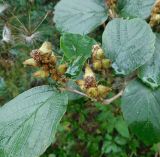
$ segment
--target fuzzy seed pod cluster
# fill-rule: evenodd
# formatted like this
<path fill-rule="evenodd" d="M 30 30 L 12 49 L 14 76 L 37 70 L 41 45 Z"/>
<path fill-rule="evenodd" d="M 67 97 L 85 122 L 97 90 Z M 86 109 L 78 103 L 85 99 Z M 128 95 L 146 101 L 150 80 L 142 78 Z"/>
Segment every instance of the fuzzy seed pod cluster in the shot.
<path fill-rule="evenodd" d="M 150 21 L 150 23 L 149 23 L 151 27 L 153 27 L 159 24 L 160 22 L 160 0 L 157 0 L 157 1 L 154 6 L 152 10 Z"/>
<path fill-rule="evenodd" d="M 67 69 L 67 64 L 65 64 L 57 65 L 57 58 L 53 52 L 52 49 L 52 44 L 49 42 L 44 42 L 40 48 L 32 51 L 30 54 L 31 58 L 23 62 L 24 66 L 25 65 L 36 67 L 40 67 L 41 69 L 38 71 L 34 73 L 34 76 L 39 78 L 43 78 L 48 77 L 50 76 L 53 80 L 62 82 L 66 82 L 66 79 L 64 75 Z"/>
<path fill-rule="evenodd" d="M 105 55 L 101 47 L 97 44 L 95 45 L 93 45 L 92 52 L 92 58 L 93 66 L 94 70 L 98 71 L 102 71 L 107 69 L 109 68 L 111 63 L 110 60 L 105 58 Z"/>
<path fill-rule="evenodd" d="M 78 80 L 77 82 L 76 80 L 77 86 L 78 84 L 82 91 L 83 91 L 90 97 L 94 99 L 102 101 L 109 93 L 111 90 L 112 89 L 103 85 L 98 85 L 96 79 L 96 77 L 94 73 L 88 64 L 87 64 L 85 68 L 85 73 L 83 77 L 83 80 Z"/>

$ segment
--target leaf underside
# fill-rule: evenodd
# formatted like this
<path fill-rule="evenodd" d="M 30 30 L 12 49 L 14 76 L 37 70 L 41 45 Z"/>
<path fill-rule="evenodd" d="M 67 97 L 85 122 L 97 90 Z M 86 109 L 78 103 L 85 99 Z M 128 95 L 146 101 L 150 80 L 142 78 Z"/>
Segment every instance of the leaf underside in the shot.
<path fill-rule="evenodd" d="M 154 90 L 151 89 L 143 84 L 138 80 L 133 80 L 135 81 L 130 82 L 128 86 L 126 87 L 125 92 L 122 98 L 122 110 L 124 117 L 132 131 L 142 140 L 146 143 L 152 144 L 160 141 L 160 89 Z"/>
<path fill-rule="evenodd" d="M 156 34 L 156 36 L 155 51 L 153 57 L 145 64 L 141 67 L 140 67 L 138 76 L 140 77 L 138 78 L 141 78 L 143 82 L 144 82 L 153 88 L 156 88 L 160 86 L 160 43 L 159 45 L 160 41 L 160 35 L 158 34 Z"/>
<path fill-rule="evenodd" d="M 53 141 L 55 136 L 56 130 L 58 124 L 65 112 L 68 99 L 66 94 L 57 92 L 58 91 L 53 91 L 53 89 L 48 86 L 39 86 L 41 87 L 36 87 L 25 92 L 20 95 L 9 102 L 0 109 L 0 153 L 5 155 L 2 157 L 37 157 L 41 155 Z"/>
<path fill-rule="evenodd" d="M 94 30 L 97 27 L 102 24 L 106 21 L 108 17 L 107 8 L 106 9 L 104 0 L 85 0 L 84 4 L 83 2 L 79 0 L 62 0 L 57 4 L 56 8 L 55 6 L 54 20 L 58 29 L 63 32 L 66 32 L 78 34 L 83 34 L 81 35 L 87 34 Z"/>
<path fill-rule="evenodd" d="M 112 20 L 107 26 L 103 34 L 103 47 L 105 51 L 106 55 L 106 56 L 110 58 L 112 62 L 112 66 L 116 72 L 118 74 L 127 75 L 131 73 L 141 66 L 143 65 L 153 56 L 155 48 L 154 43 L 155 45 L 155 36 L 150 27 L 146 22 L 140 19 L 135 18 L 130 20 L 116 19 Z"/>
<path fill-rule="evenodd" d="M 127 17 L 133 18 L 133 17 L 135 18 L 136 17 L 140 18 L 145 19 L 149 17 L 151 13 L 151 10 L 155 2 L 155 0 L 119 0 L 118 6 L 119 4 L 121 8 L 120 11 L 120 15 L 126 18 Z"/>

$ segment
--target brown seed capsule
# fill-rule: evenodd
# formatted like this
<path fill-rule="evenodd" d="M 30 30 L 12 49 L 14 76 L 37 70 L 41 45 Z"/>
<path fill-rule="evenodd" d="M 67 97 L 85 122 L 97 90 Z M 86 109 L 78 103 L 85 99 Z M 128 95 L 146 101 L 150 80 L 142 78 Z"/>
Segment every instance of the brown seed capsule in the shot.
<path fill-rule="evenodd" d="M 39 49 L 41 55 L 51 55 L 52 53 L 52 44 L 51 43 L 46 41 L 46 43 L 45 41 Z"/>
<path fill-rule="evenodd" d="M 111 63 L 109 59 L 103 59 L 102 61 L 102 65 L 103 69 L 108 69 L 109 68 Z"/>
<path fill-rule="evenodd" d="M 32 66 L 36 67 L 37 66 L 37 62 L 32 58 L 26 60 L 22 63 L 25 65 Z"/>
<path fill-rule="evenodd" d="M 102 69 L 102 64 L 100 60 L 96 60 L 93 62 L 93 66 L 94 70 L 101 71 Z"/>
<path fill-rule="evenodd" d="M 40 78 L 44 78 L 49 76 L 49 72 L 48 71 L 40 70 L 34 73 L 34 77 Z"/>
<path fill-rule="evenodd" d="M 85 89 L 85 81 L 83 80 L 77 80 L 76 83 L 80 88 L 80 89 L 84 91 Z"/>
<path fill-rule="evenodd" d="M 105 98 L 109 93 L 112 89 L 108 87 L 102 85 L 98 85 L 97 89 L 98 88 L 99 97 L 100 96 L 101 98 Z"/>
<path fill-rule="evenodd" d="M 85 70 L 84 78 L 85 84 L 85 88 L 96 87 L 97 86 L 96 82 L 96 78 L 94 73 L 88 64 L 87 63 Z"/>
<path fill-rule="evenodd" d="M 91 87 L 87 89 L 86 92 L 86 93 L 89 97 L 97 99 L 98 97 L 98 91 L 97 87 Z"/>
<path fill-rule="evenodd" d="M 67 69 L 67 64 L 61 64 L 63 65 L 59 65 L 57 69 L 57 71 L 60 75 L 64 75 Z"/>
<path fill-rule="evenodd" d="M 36 62 L 40 63 L 42 59 L 40 53 L 41 52 L 37 49 L 33 50 L 32 50 L 30 54 L 30 55 Z"/>
<path fill-rule="evenodd" d="M 87 77 L 84 81 L 85 81 L 85 88 L 87 89 L 91 87 L 96 87 L 97 85 L 95 78 L 91 77 Z"/>

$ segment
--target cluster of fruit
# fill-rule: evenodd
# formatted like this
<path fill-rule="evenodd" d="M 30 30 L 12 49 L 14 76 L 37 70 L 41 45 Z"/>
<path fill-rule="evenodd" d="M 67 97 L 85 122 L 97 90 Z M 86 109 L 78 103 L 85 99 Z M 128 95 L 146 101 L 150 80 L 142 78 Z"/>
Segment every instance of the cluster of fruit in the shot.
<path fill-rule="evenodd" d="M 91 98 L 95 99 L 99 101 L 102 101 L 109 93 L 112 89 L 106 86 L 102 85 L 98 85 L 98 83 L 97 83 L 95 74 L 92 70 L 88 64 L 87 64 L 85 68 L 85 73 L 83 77 L 83 80 L 79 80 L 75 82 L 79 85 L 79 86 L 83 92 L 84 92 Z"/>
<path fill-rule="evenodd" d="M 105 58 L 105 55 L 101 47 L 97 44 L 93 46 L 92 51 L 92 61 L 94 70 L 98 71 L 102 71 L 107 69 L 109 68 L 111 63 L 110 64 L 110 60 Z"/>
<path fill-rule="evenodd" d="M 66 82 L 67 80 L 64 74 L 66 74 L 65 73 L 67 69 L 67 64 L 65 64 L 57 65 L 57 58 L 53 52 L 52 49 L 52 44 L 49 42 L 44 42 L 40 48 L 32 51 L 30 54 L 31 58 L 26 60 L 26 61 L 22 64 L 36 67 L 40 67 L 41 69 L 34 73 L 34 76 L 37 77 L 43 78 L 48 77 L 50 76 L 53 80 L 61 82 Z"/>
<path fill-rule="evenodd" d="M 35 67 L 40 67 L 41 69 L 34 73 L 35 78 L 36 77 L 44 78 L 46 77 L 50 77 L 54 80 L 63 83 L 67 83 L 68 79 L 65 75 L 65 73 L 67 69 L 67 64 L 63 64 L 57 65 L 57 58 L 53 52 L 52 50 L 52 46 L 50 42 L 44 42 L 40 48 L 32 51 L 30 54 L 31 58 L 26 60 L 23 64 Z M 86 95 L 91 98 L 96 100 L 101 101 L 106 97 L 111 90 L 112 89 L 108 87 L 103 85 L 98 85 L 95 74 L 92 70 L 88 63 L 85 67 L 85 73 L 83 79 L 84 80 L 80 80 L 76 81 L 77 84 Z M 103 52 L 102 48 L 98 45 L 93 45 L 92 53 L 92 57 L 93 69 L 97 71 L 107 70 L 110 66 L 110 60 L 105 58 L 104 52 Z"/>

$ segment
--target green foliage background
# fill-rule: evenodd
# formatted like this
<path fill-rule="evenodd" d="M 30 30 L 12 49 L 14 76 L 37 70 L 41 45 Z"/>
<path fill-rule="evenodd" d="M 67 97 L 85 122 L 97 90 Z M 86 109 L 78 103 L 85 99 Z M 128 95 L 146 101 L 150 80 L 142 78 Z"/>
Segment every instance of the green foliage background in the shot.
<path fill-rule="evenodd" d="M 136 139 L 129 131 L 123 119 L 119 106 L 120 102 L 116 100 L 112 105 L 106 106 L 102 106 L 101 104 L 88 102 L 84 99 L 79 99 L 79 100 L 71 102 L 68 106 L 67 112 L 63 118 L 59 126 L 55 141 L 48 149 L 42 157 L 152 157 L 158 150 L 157 146 L 145 145 Z M 53 9 L 58 0 L 33 0 L 33 3 L 26 0 L 8 0 L 4 1 L 0 1 L 0 3 L 6 3 L 10 4 L 9 13 L 7 12 L 3 13 L 3 15 L 9 23 L 16 42 L 11 44 L 1 43 L 0 48 L 0 105 L 4 105 L 3 104 L 24 91 L 38 85 L 46 84 L 47 80 L 37 79 L 33 78 L 32 75 L 33 71 L 29 68 L 24 67 L 22 63 L 25 59 L 29 58 L 29 52 L 34 49 L 40 46 L 43 41 L 48 40 L 52 42 L 56 53 L 61 54 L 57 48 L 59 47 L 59 42 L 60 34 L 56 29 L 52 19 L 53 19 Z M 29 35 L 22 29 L 20 32 L 17 28 L 21 28 L 22 26 L 15 17 L 17 17 L 25 26 L 29 31 L 28 33 L 41 22 L 47 11 L 50 12 L 48 16 L 36 30 L 41 33 L 41 37 L 32 44 L 25 43 L 18 35 L 21 34 Z M 89 35 L 97 39 L 96 40 L 101 42 L 101 38 L 103 30 L 103 26 L 99 28 Z M 2 34 L 3 27 L 5 23 L 1 18 L 0 20 L 0 34 Z"/>

